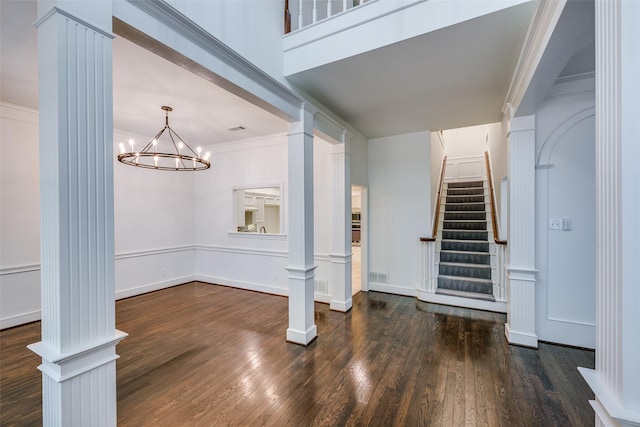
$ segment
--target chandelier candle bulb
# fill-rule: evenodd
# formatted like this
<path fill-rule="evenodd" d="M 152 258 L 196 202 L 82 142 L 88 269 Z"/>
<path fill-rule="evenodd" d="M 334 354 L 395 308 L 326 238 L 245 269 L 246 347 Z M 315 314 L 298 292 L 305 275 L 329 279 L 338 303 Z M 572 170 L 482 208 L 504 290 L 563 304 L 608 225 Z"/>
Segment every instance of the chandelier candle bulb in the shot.
<path fill-rule="evenodd" d="M 134 151 L 134 139 L 129 139 L 130 152 L 127 152 L 123 143 L 120 143 L 120 153 L 117 157 L 118 161 L 124 164 L 148 169 L 182 171 L 197 171 L 209 169 L 211 165 L 209 161 L 210 153 L 207 152 L 204 160 L 201 156 L 202 148 L 197 146 L 197 154 L 169 125 L 168 113 L 173 109 L 167 106 L 160 107 L 165 113 L 165 126 L 140 150 Z M 170 159 L 174 159 L 175 166 L 172 165 Z M 189 160 L 191 160 L 193 167 L 189 164 Z M 185 148 L 185 154 L 181 153 Z M 167 159 L 160 161 L 160 158 Z M 164 139 L 160 138 L 164 135 Z"/>

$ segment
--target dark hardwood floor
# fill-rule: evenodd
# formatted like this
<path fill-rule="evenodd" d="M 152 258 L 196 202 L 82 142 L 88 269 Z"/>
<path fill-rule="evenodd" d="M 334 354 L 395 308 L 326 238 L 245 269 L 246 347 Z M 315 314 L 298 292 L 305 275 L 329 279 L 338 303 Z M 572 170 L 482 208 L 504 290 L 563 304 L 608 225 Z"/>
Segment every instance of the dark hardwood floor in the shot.
<path fill-rule="evenodd" d="M 575 367 L 594 367 L 594 352 L 541 343 L 539 350 L 506 345 L 504 334 L 505 315 L 418 302 L 415 298 L 371 292 L 358 294 L 348 315 L 329 311 L 328 305 L 315 304 L 319 338 L 306 348 L 285 342 L 287 298 L 200 283 L 192 283 L 116 302 L 118 328 L 131 334 L 117 348 L 121 358 L 117 361 L 118 424 L 122 426 L 255 426 L 363 425 L 378 426 L 594 426 L 594 413 L 587 401 L 594 397 Z M 0 424 L 4 426 L 28 426 L 41 424 L 39 359 L 24 346 L 40 339 L 39 322 L 0 332 Z"/>

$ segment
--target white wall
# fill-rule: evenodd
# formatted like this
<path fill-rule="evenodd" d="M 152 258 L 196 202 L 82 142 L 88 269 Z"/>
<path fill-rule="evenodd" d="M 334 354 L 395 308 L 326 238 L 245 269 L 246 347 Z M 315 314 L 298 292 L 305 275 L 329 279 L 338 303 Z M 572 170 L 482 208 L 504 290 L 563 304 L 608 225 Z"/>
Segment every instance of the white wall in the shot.
<path fill-rule="evenodd" d="M 210 282 L 281 295 L 288 295 L 288 281 L 286 269 L 288 261 L 288 139 L 285 133 L 266 137 L 212 145 L 206 148 L 212 153 L 212 173 L 196 175 L 195 186 L 197 195 L 195 216 L 197 253 L 195 270 L 198 278 Z M 233 186 L 256 185 L 263 186 L 282 183 L 281 212 L 284 216 L 284 230 L 281 236 L 262 235 L 251 233 L 233 233 Z M 316 280 L 328 281 L 332 275 L 330 269 L 332 181 L 330 144 L 316 137 L 314 143 L 314 210 L 315 224 Z M 327 295 L 316 294 L 316 300 L 329 301 Z"/>
<path fill-rule="evenodd" d="M 119 143 L 133 139 L 140 145 L 148 143 L 151 136 L 136 135 L 120 130 L 114 130 L 114 194 L 116 299 L 155 290 L 193 280 L 195 257 L 194 239 L 196 226 L 193 221 L 195 213 L 194 173 L 188 172 L 160 171 L 132 167 L 120 163 L 116 159 Z M 207 170 L 196 174 L 207 174 Z"/>
<path fill-rule="evenodd" d="M 7 327 L 39 319 L 40 315 L 40 239 L 38 120 L 37 111 L 0 103 L 0 327 Z"/>
<path fill-rule="evenodd" d="M 594 80 L 593 76 L 579 79 L 564 79 L 553 87 L 551 93 L 536 111 L 536 265 L 538 271 L 536 287 L 536 331 L 540 339 L 565 344 L 594 348 L 595 342 L 595 134 L 595 109 Z M 572 218 L 572 231 L 549 230 L 549 218 Z"/>
<path fill-rule="evenodd" d="M 451 158 L 464 157 L 483 156 L 487 148 L 487 135 L 500 135 L 499 127 L 501 127 L 500 123 L 487 124 L 447 130 L 443 131 L 445 143 L 444 154 Z"/>
<path fill-rule="evenodd" d="M 360 135 L 353 134 L 350 143 L 350 158 L 351 180 L 351 184 L 360 186 L 367 187 L 368 183 L 368 143 L 366 139 Z"/>
<path fill-rule="evenodd" d="M 420 280 L 420 249 L 419 238 L 428 234 L 430 229 L 431 207 L 430 132 L 426 131 L 369 140 L 368 166 L 369 170 L 369 251 L 370 289 L 416 296 L 416 286 Z M 387 283 L 374 283 L 370 280 L 380 273 L 387 276 Z"/>
<path fill-rule="evenodd" d="M 284 1 L 197 1 L 169 0 L 168 2 L 179 11 L 184 14 L 208 32 L 264 71 L 282 83 L 288 85 L 283 76 L 283 64 L 282 37 L 284 30 Z"/>
<path fill-rule="evenodd" d="M 114 134 L 114 156 L 115 282 L 116 298 L 122 298 L 193 280 L 195 259 L 194 236 L 194 174 L 145 170 L 122 165 L 115 159 L 118 143 L 133 138 L 141 142 L 145 137 L 116 130 Z M 4 328 L 40 319 L 40 218 L 38 136 L 37 112 L 19 107 L 2 104 L 0 111 L 1 137 L 0 202 L 0 327 Z M 15 153 L 16 141 L 19 141 L 19 152 Z"/>
<path fill-rule="evenodd" d="M 502 222 L 507 218 L 502 219 L 499 208 L 503 197 L 501 186 L 501 180 L 507 176 L 508 158 L 508 146 L 506 134 L 506 128 L 503 122 L 487 124 L 487 140 L 486 149 L 489 153 L 491 162 L 493 183 L 496 197 L 496 214 L 500 227 L 503 228 Z M 506 234 L 499 237 L 506 240 Z"/>

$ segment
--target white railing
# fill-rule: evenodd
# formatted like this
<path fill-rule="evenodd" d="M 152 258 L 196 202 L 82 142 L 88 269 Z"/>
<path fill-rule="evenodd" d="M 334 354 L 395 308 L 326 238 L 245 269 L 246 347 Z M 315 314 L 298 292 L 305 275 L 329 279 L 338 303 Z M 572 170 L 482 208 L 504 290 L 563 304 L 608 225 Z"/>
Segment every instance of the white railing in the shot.
<path fill-rule="evenodd" d="M 436 241 L 431 239 L 421 239 L 421 281 L 418 291 L 418 298 L 420 298 L 420 293 L 435 293 L 437 286 L 437 276 L 436 251 Z"/>
<path fill-rule="evenodd" d="M 359 7 L 368 3 L 373 0 L 290 0 L 290 2 L 285 2 L 289 10 L 285 10 L 285 17 L 288 13 L 293 19 L 291 19 L 292 23 L 290 31 L 295 31 L 316 23 Z"/>
<path fill-rule="evenodd" d="M 493 292 L 495 300 L 503 302 L 507 300 L 506 289 L 506 258 L 507 244 L 499 244 L 495 243 L 496 251 L 496 276 L 494 281 Z"/>

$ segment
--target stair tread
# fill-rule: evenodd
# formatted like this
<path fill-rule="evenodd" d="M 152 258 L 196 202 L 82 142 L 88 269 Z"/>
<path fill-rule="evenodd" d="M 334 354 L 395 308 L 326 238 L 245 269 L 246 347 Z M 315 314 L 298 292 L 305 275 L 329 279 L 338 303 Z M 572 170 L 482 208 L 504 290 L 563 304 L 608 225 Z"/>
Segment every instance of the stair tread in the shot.
<path fill-rule="evenodd" d="M 485 219 L 446 219 L 442 221 L 445 222 L 487 222 L 487 220 Z"/>
<path fill-rule="evenodd" d="M 451 239 L 441 239 L 441 241 L 451 242 L 468 243 L 489 243 L 489 241 L 485 240 L 469 240 Z"/>
<path fill-rule="evenodd" d="M 448 295 L 453 296 L 463 297 L 489 301 L 495 301 L 495 300 L 492 294 L 488 294 L 468 291 L 464 291 L 448 289 L 444 288 L 436 288 L 436 294 Z"/>
<path fill-rule="evenodd" d="M 487 230 L 483 230 L 467 229 L 459 229 L 443 228 L 442 231 L 446 231 L 465 232 L 472 232 L 483 233 L 487 233 Z"/>
<path fill-rule="evenodd" d="M 492 280 L 490 279 L 475 278 L 471 277 L 461 276 L 439 275 L 438 276 L 439 278 L 455 280 L 459 280 L 472 282 L 483 283 L 491 283 L 492 285 Z"/>
<path fill-rule="evenodd" d="M 465 251 L 449 250 L 447 249 L 443 250 L 440 250 L 440 253 L 449 253 L 453 254 L 470 255 L 481 255 L 485 256 L 489 253 L 487 252 Z"/>
<path fill-rule="evenodd" d="M 457 266 L 466 267 L 481 268 L 485 269 L 487 268 L 491 269 L 491 265 L 485 264 L 464 263 L 450 262 L 446 261 L 444 262 L 439 262 L 439 265 Z M 462 277 L 464 276 L 459 276 Z"/>

